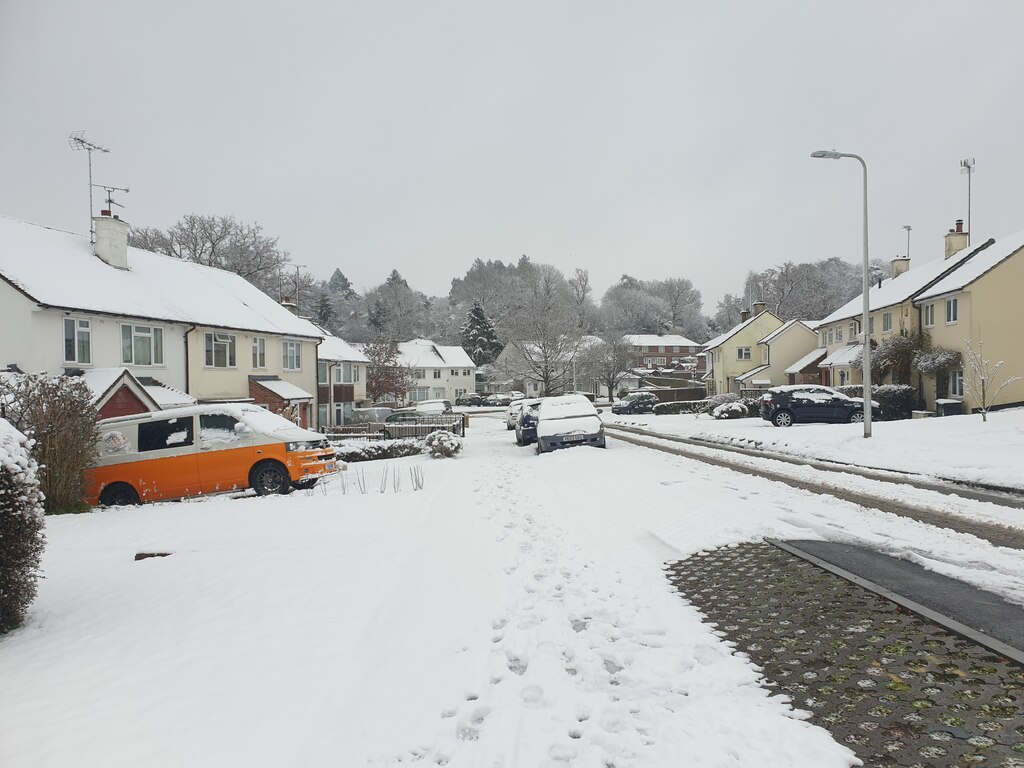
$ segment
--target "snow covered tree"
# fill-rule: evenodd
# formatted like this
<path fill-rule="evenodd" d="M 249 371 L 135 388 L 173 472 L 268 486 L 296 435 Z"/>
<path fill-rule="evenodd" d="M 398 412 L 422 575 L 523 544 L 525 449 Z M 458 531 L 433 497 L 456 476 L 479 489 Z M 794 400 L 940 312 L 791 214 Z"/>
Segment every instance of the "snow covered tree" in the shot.
<path fill-rule="evenodd" d="M 587 375 L 608 389 L 609 397 L 614 397 L 618 384 L 628 375 L 635 358 L 631 347 L 622 336 L 611 336 L 597 343 L 586 345 L 582 348 L 579 355 L 578 372 L 585 371 Z"/>
<path fill-rule="evenodd" d="M 5 419 L 20 432 L 32 438 L 32 455 L 39 466 L 39 483 L 45 498 L 46 513 L 76 512 L 85 509 L 83 472 L 94 464 L 98 434 L 96 427 L 98 414 L 92 402 L 92 392 L 80 378 L 42 374 L 6 374 L 0 378 L 0 417 Z"/>
<path fill-rule="evenodd" d="M 994 362 L 984 357 L 984 341 L 978 341 L 976 350 L 973 341 L 968 339 L 965 343 L 966 347 L 962 354 L 964 369 L 963 388 L 965 394 L 976 404 L 973 409 L 982 413 L 983 422 L 987 422 L 987 414 L 995 403 L 1002 390 L 1011 384 L 1021 380 L 1021 376 L 1011 376 L 1002 370 L 1005 361 Z"/>
<path fill-rule="evenodd" d="M 39 488 L 37 463 L 30 455 L 30 441 L 11 426 L 7 421 L 0 419 L 0 635 L 20 626 L 36 592 L 40 561 L 45 542 L 43 527 L 43 497 Z"/>
<path fill-rule="evenodd" d="M 486 315 L 479 301 L 475 301 L 467 314 L 465 322 L 461 329 L 461 343 L 475 364 L 479 366 L 494 362 L 503 348 L 493 324 Z"/>
<path fill-rule="evenodd" d="M 368 324 L 378 335 L 397 341 L 404 341 L 423 335 L 429 335 L 431 329 L 428 314 L 430 303 L 426 296 L 412 289 L 397 270 L 393 270 L 385 282 L 366 293 L 367 316 Z"/>
<path fill-rule="evenodd" d="M 328 288 L 331 294 L 343 299 L 351 299 L 356 297 L 356 292 L 348 279 L 337 267 L 328 282 Z"/>
<path fill-rule="evenodd" d="M 319 289 L 316 293 L 313 316 L 314 321 L 321 327 L 332 332 L 335 330 L 336 318 L 335 309 L 331 298 L 327 292 Z"/>

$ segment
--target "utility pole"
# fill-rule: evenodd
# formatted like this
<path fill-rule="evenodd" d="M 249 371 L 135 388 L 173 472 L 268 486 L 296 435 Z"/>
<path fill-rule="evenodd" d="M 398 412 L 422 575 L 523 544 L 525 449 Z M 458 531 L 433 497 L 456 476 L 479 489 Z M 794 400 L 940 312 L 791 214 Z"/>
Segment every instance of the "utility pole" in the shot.
<path fill-rule="evenodd" d="M 299 283 L 299 270 L 306 267 L 306 265 L 294 264 L 295 268 L 295 303 L 296 307 L 295 311 L 297 316 L 299 313 L 299 296 L 300 292 Z"/>

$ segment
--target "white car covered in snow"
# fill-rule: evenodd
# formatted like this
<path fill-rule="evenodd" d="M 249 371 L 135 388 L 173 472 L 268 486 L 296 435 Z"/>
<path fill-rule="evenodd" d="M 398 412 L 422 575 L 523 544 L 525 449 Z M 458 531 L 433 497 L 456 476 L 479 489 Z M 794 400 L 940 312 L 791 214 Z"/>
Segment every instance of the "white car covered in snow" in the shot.
<path fill-rule="evenodd" d="M 606 447 L 606 442 L 603 424 L 599 416 L 600 411 L 584 395 L 564 395 L 543 399 L 538 410 L 537 437 L 536 449 L 538 454 L 561 448 L 579 445 L 591 445 L 602 448 Z"/>
<path fill-rule="evenodd" d="M 514 430 L 524 403 L 527 401 L 524 397 L 513 401 L 507 408 L 505 414 L 506 430 Z"/>

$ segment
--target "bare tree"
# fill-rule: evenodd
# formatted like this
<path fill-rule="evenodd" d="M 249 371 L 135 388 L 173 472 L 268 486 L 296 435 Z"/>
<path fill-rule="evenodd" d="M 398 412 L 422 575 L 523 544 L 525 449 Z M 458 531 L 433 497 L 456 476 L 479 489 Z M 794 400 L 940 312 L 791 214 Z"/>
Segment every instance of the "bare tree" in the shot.
<path fill-rule="evenodd" d="M 367 343 L 362 349 L 368 360 L 366 376 L 366 388 L 368 397 L 375 402 L 388 397 L 398 400 L 403 400 L 415 381 L 410 368 L 399 361 L 397 343 L 389 340 L 383 340 Z"/>
<path fill-rule="evenodd" d="M 987 414 L 994 404 L 1002 390 L 1011 384 L 1021 380 L 1021 376 L 1010 376 L 1001 370 L 1005 361 L 992 362 L 984 357 L 984 341 L 979 341 L 976 350 L 971 339 L 965 340 L 966 349 L 961 353 L 964 367 L 963 391 L 979 406 L 974 409 L 982 412 L 983 422 L 987 422 Z"/>
<path fill-rule="evenodd" d="M 614 397 L 617 386 L 629 373 L 634 357 L 631 345 L 621 336 L 611 336 L 597 343 L 584 346 L 579 353 L 580 363 L 577 368 L 584 370 L 591 377 L 606 387 L 610 398 Z"/>
<path fill-rule="evenodd" d="M 567 281 L 559 270 L 548 265 L 536 265 L 523 293 L 521 310 L 508 318 L 503 331 L 509 345 L 516 350 L 523 370 L 519 372 L 539 383 L 545 395 L 557 393 L 571 380 L 573 363 L 581 338 L 578 320 Z"/>

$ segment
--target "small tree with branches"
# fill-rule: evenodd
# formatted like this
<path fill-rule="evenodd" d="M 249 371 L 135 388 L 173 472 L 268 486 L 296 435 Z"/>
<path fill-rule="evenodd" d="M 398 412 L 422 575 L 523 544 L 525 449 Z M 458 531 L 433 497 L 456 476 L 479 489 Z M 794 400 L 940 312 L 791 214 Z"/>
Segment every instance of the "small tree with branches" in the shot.
<path fill-rule="evenodd" d="M 399 361 L 397 342 L 385 340 L 378 340 L 366 344 L 363 349 L 368 361 L 366 377 L 366 388 L 368 397 L 375 402 L 390 397 L 396 400 L 404 399 L 409 388 L 413 386 L 415 379 L 410 368 Z"/>
<path fill-rule="evenodd" d="M 984 341 L 979 341 L 976 350 L 971 339 L 965 341 L 966 348 L 962 354 L 964 369 L 963 389 L 965 394 L 978 404 L 974 410 L 981 411 L 983 422 L 987 422 L 987 413 L 993 406 L 1002 390 L 1011 384 L 1021 380 L 1021 376 L 1009 376 L 1002 369 L 1005 361 L 992 362 L 984 357 Z"/>

